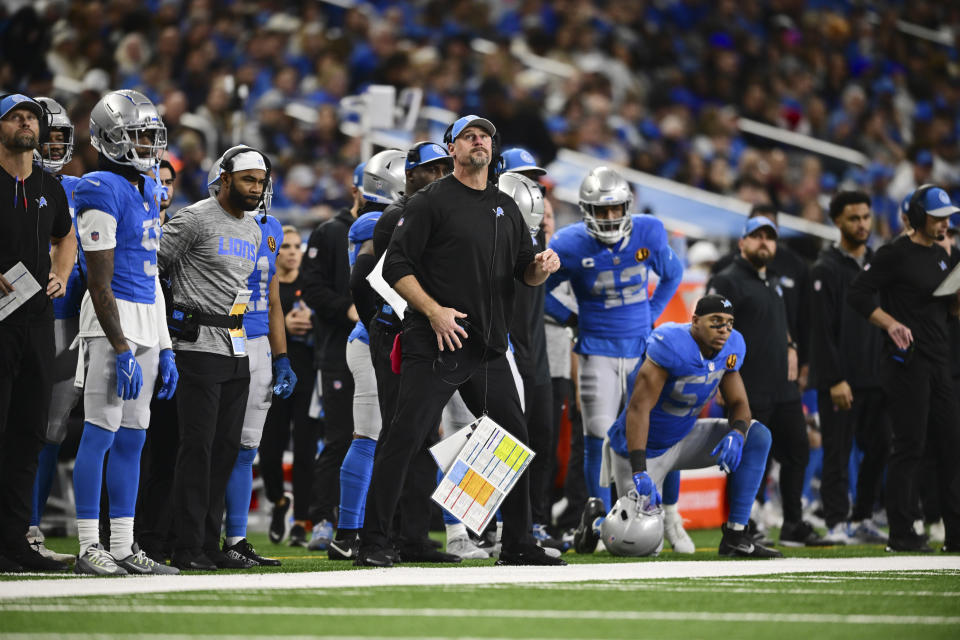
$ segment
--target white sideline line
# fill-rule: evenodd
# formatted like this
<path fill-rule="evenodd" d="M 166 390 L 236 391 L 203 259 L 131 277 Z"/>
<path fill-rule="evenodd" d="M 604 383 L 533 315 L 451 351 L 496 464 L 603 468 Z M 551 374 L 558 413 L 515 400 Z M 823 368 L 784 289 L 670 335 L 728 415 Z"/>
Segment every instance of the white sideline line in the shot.
<path fill-rule="evenodd" d="M 927 625 L 960 625 L 960 616 L 875 615 L 818 613 L 814 614 L 800 614 L 785 612 L 713 612 L 691 611 L 639 611 L 511 609 L 343 607 L 249 606 L 148 605 L 135 607 L 136 615 L 159 614 L 182 616 L 187 615 L 267 616 L 328 617 L 372 617 L 397 618 L 412 617 L 461 619 L 468 618 L 492 619 L 497 618 L 563 620 L 604 620 L 641 621 L 652 619 L 666 621 L 738 622 L 782 622 L 824 624 Z M 55 604 L 13 603 L 0 605 L 0 611 L 8 612 L 85 614 L 94 613 L 122 614 L 130 612 L 130 607 L 122 604 L 100 605 L 83 602 L 69 605 Z"/>
<path fill-rule="evenodd" d="M 318 640 L 367 640 L 383 638 L 381 633 L 367 636 L 319 635 L 251 635 L 159 634 L 118 632 L 100 632 L 96 633 L 11 633 L 3 635 L 4 640 L 105 640 L 120 636 L 129 640 Z M 389 640 L 515 640 L 517 638 L 476 637 L 457 636 L 416 637 L 389 636 Z M 571 638 L 565 638 L 562 640 L 582 640 Z"/>
<path fill-rule="evenodd" d="M 581 582 L 585 581 L 747 576 L 794 573 L 960 570 L 960 556 L 892 556 L 887 557 L 853 558 L 790 558 L 774 560 L 645 562 L 600 564 L 577 564 L 561 567 L 460 567 L 454 568 L 402 567 L 379 569 L 292 573 L 268 573 L 215 575 L 135 576 L 119 578 L 78 578 L 71 580 L 0 581 L 0 600 L 33 598 L 197 591 L 223 591 L 229 589 L 275 589 L 452 585 L 468 585 Z"/>

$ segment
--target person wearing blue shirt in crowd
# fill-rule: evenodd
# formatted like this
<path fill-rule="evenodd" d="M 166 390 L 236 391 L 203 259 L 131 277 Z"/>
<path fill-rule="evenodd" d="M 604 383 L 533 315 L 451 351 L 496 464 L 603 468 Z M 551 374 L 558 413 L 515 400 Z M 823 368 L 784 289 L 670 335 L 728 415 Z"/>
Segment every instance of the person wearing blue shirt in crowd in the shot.
<path fill-rule="evenodd" d="M 606 507 L 610 505 L 609 490 L 601 486 L 600 477 L 603 438 L 623 404 L 626 374 L 642 359 L 646 340 L 659 316 L 679 286 L 684 266 L 669 245 L 666 232 L 661 221 L 649 215 L 630 214 L 633 197 L 632 188 L 622 176 L 608 167 L 596 167 L 581 182 L 579 201 L 584 220 L 559 230 L 549 244 L 560 257 L 562 268 L 547 281 L 545 311 L 558 322 L 578 326 L 579 335 L 575 349 L 579 357 L 579 377 L 584 429 L 584 472 L 589 496 L 602 498 Z M 578 317 L 549 293 L 564 280 L 570 280 L 578 305 Z M 683 548 L 691 547 L 678 514 L 672 508 L 668 513 L 670 529 L 677 533 L 675 542 Z M 680 482 L 675 475 L 671 479 L 668 503 L 675 504 Z M 650 270 L 660 277 L 652 296 L 647 296 Z"/>
<path fill-rule="evenodd" d="M 739 372 L 747 353 L 743 336 L 733 328 L 735 309 L 730 301 L 719 295 L 706 295 L 698 301 L 690 324 L 667 323 L 654 330 L 648 339 L 645 360 L 631 374 L 633 385 L 629 403 L 609 430 L 605 451 L 605 465 L 622 496 L 634 489 L 653 506 L 660 505 L 663 480 L 671 470 L 704 468 L 716 464 L 729 475 L 728 486 L 730 509 L 719 548 L 720 555 L 760 558 L 783 557 L 778 551 L 754 543 L 747 528 L 752 502 L 762 479 L 771 442 L 770 430 L 751 418 L 747 396 Z M 590 500 L 574 539 L 577 552 L 592 552 L 598 540 L 598 519 L 605 513 L 598 501 Z M 720 390 L 729 419 L 697 419 L 702 409 Z"/>
<path fill-rule="evenodd" d="M 139 479 L 140 456 L 149 423 L 149 406 L 155 379 L 162 382 L 160 397 L 170 397 L 177 386 L 178 376 L 165 319 L 165 304 L 158 277 L 157 254 L 160 237 L 159 194 L 154 179 L 144 175 L 156 165 L 166 146 L 166 130 L 153 103 L 137 91 L 123 90 L 109 93 L 96 104 L 91 113 L 91 143 L 98 151 L 101 170 L 85 174 L 73 189 L 78 230 L 88 269 L 88 291 L 83 298 L 80 317 L 81 362 L 86 362 L 86 385 L 84 389 L 85 424 L 73 473 L 80 549 L 75 572 L 99 575 L 178 573 L 173 569 L 152 560 L 134 544 L 133 525 Z M 110 506 L 110 551 L 105 550 L 99 540 L 100 497 L 104 458 L 110 452 L 106 476 Z"/>
<path fill-rule="evenodd" d="M 79 329 L 80 302 L 86 287 L 84 279 L 86 268 L 82 251 L 78 251 L 77 258 L 70 273 L 64 297 L 53 299 L 55 348 L 56 353 L 53 365 L 54 385 L 44 437 L 44 446 L 39 455 L 33 497 L 33 506 L 27 540 L 41 555 L 64 562 L 72 559 L 73 555 L 57 553 L 45 547 L 45 537 L 39 526 L 47 503 L 56 473 L 59 449 L 66 435 L 67 418 L 81 396 L 82 390 L 73 385 L 78 351 L 70 349 Z M 34 161 L 40 163 L 44 170 L 56 176 L 64 190 L 72 219 L 76 218 L 72 192 L 80 178 L 59 173 L 71 161 L 74 147 L 74 127 L 61 104 L 49 97 L 39 97 L 35 100 L 46 108 L 48 123 L 45 137 L 39 141 L 39 150 L 34 150 Z"/>

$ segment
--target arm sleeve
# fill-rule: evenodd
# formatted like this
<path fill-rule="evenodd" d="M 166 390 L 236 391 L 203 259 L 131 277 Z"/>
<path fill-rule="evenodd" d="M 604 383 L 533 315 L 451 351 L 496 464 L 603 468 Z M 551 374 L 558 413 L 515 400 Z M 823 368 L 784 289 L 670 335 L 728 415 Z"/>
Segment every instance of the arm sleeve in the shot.
<path fill-rule="evenodd" d="M 176 216 L 167 219 L 162 228 L 162 233 L 157 254 L 158 265 L 160 270 L 165 272 L 170 270 L 175 264 L 195 243 L 199 235 L 199 220 L 195 212 L 187 208 L 179 210 Z"/>
<path fill-rule="evenodd" d="M 377 296 L 365 277 L 376 267 L 377 261 L 373 255 L 364 253 L 358 256 L 351 273 L 350 284 L 354 302 L 361 321 L 366 327 L 377 312 Z"/>
<path fill-rule="evenodd" d="M 653 265 L 654 271 L 661 277 L 650 301 L 650 316 L 652 323 L 657 320 L 677 290 L 683 277 L 683 266 L 679 258 L 666 241 L 666 236 L 664 231 L 664 244 L 656 253 Z"/>
<path fill-rule="evenodd" d="M 353 301 L 349 293 L 342 295 L 335 290 L 336 260 L 347 261 L 346 237 L 343 238 L 343 245 L 339 246 L 337 240 L 331 232 L 336 228 L 325 222 L 311 234 L 307 254 L 303 262 L 304 266 L 303 277 L 303 299 L 321 320 L 334 325 L 354 326 L 347 316 L 347 312 Z"/>
<path fill-rule="evenodd" d="M 166 320 L 166 304 L 163 289 L 160 284 L 159 275 L 155 277 L 156 293 L 154 309 L 157 324 L 159 348 L 161 350 L 172 348 L 172 342 L 170 337 Z"/>
<path fill-rule="evenodd" d="M 838 345 L 835 338 L 837 334 L 837 319 L 842 310 L 843 301 L 837 299 L 838 294 L 830 270 L 819 264 L 814 267 L 812 274 L 814 286 L 812 291 L 810 321 L 812 323 L 810 333 L 816 338 L 812 340 L 811 354 L 816 365 L 817 378 L 821 387 L 825 385 L 832 386 L 843 378 L 843 369 Z"/>
<path fill-rule="evenodd" d="M 78 219 L 77 224 L 81 247 L 85 251 L 100 251 L 112 249 L 116 246 L 116 236 L 117 220 L 111 214 L 95 209 L 87 209 Z"/>
<path fill-rule="evenodd" d="M 867 319 L 878 306 L 877 301 L 877 295 L 880 289 L 891 281 L 896 265 L 896 256 L 895 245 L 885 245 L 878 250 L 873 259 L 853 280 L 848 291 L 847 302 L 859 313 Z"/>
<path fill-rule="evenodd" d="M 432 216 L 425 197 L 417 193 L 408 203 L 404 216 L 400 219 L 391 239 L 384 262 L 383 275 L 387 283 L 392 287 L 402 278 L 408 275 L 415 275 L 415 267 L 419 262 L 432 230 Z"/>

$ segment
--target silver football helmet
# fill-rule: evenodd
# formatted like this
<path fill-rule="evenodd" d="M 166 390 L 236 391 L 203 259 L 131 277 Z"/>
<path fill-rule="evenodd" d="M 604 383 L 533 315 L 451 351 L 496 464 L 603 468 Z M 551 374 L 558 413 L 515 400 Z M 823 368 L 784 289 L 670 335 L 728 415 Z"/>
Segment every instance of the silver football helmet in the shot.
<path fill-rule="evenodd" d="M 635 490 L 631 490 L 628 494 L 620 498 L 601 523 L 600 528 L 601 538 L 607 550 L 618 556 L 638 557 L 658 555 L 663 546 L 664 530 L 664 519 L 662 507 L 648 507 L 648 496 L 639 497 Z"/>
<path fill-rule="evenodd" d="M 588 233 L 605 244 L 615 244 L 628 235 L 633 227 L 630 212 L 633 200 L 633 193 L 630 184 L 614 170 L 604 165 L 593 169 L 582 181 L 579 192 L 579 204 Z M 623 215 L 615 219 L 598 219 L 595 214 L 598 206 L 618 205 L 623 204 Z"/>
<path fill-rule="evenodd" d="M 34 151 L 34 161 L 39 163 L 47 170 L 53 173 L 59 173 L 67 163 L 71 161 L 74 145 L 74 127 L 64 108 L 54 99 L 47 97 L 36 97 L 36 102 L 41 103 L 46 109 L 47 118 L 46 139 L 40 139 L 39 149 Z M 54 131 L 60 131 L 63 135 L 63 141 L 50 141 L 50 133 Z"/>
<path fill-rule="evenodd" d="M 244 151 L 253 151 L 257 153 L 262 153 L 254 148 L 241 144 L 230 148 L 221 155 L 212 165 L 208 173 L 207 180 L 208 192 L 212 198 L 216 198 L 219 192 L 222 183 L 221 179 L 223 172 L 222 167 L 223 159 L 232 153 L 235 154 Z M 273 181 L 268 172 L 267 182 L 265 186 L 260 209 L 265 212 L 269 212 L 272 204 L 273 186 Z"/>
<path fill-rule="evenodd" d="M 536 182 L 518 173 L 512 172 L 506 172 L 500 175 L 498 183 L 499 189 L 515 201 L 524 219 L 532 234 L 537 234 L 544 215 L 544 205 L 543 196 Z"/>
<path fill-rule="evenodd" d="M 114 162 L 133 167 L 141 172 L 147 172 L 158 163 L 167 145 L 167 132 L 156 107 L 147 97 L 137 91 L 124 89 L 108 93 L 96 103 L 91 113 L 90 125 L 91 143 L 95 149 Z"/>
<path fill-rule="evenodd" d="M 406 154 L 396 149 L 388 149 L 375 154 L 367 161 L 363 171 L 362 188 L 363 197 L 374 202 L 384 204 L 391 204 L 400 198 L 405 190 L 405 168 Z"/>

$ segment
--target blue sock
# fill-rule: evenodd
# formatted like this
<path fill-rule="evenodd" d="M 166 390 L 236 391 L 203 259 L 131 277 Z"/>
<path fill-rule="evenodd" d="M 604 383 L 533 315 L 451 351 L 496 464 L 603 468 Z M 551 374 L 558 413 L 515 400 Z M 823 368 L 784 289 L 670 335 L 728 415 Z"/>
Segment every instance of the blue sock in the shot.
<path fill-rule="evenodd" d="M 111 518 L 134 518 L 140 472 L 140 456 L 146 437 L 146 430 L 120 427 L 114 437 L 107 466 L 107 484 Z"/>
<path fill-rule="evenodd" d="M 362 437 L 353 440 L 344 458 L 340 473 L 340 505 L 338 529 L 351 530 L 357 530 L 362 528 L 364 520 L 364 511 L 367 494 L 372 474 L 376 441 Z"/>
<path fill-rule="evenodd" d="M 586 486 L 590 497 L 598 497 L 602 499 L 605 507 L 610 510 L 611 506 L 610 489 L 599 484 L 602 458 L 603 439 L 592 436 L 584 435 L 584 471 Z"/>
<path fill-rule="evenodd" d="M 729 522 L 746 525 L 749 519 L 752 504 L 756 496 L 766 468 L 767 457 L 771 446 L 772 439 L 769 429 L 759 422 L 753 422 L 743 446 L 741 462 L 736 471 L 729 475 L 727 487 L 730 506 Z"/>
<path fill-rule="evenodd" d="M 115 434 L 89 422 L 85 422 L 81 440 L 79 445 L 73 473 L 76 510 L 78 519 L 95 519 L 99 518 L 101 487 L 103 480 L 103 466 L 104 456 L 113 443 Z"/>
<path fill-rule="evenodd" d="M 225 534 L 227 538 L 234 537 L 245 538 L 252 493 L 252 468 L 258 449 L 240 448 L 228 481 L 225 494 L 225 505 L 226 517 Z"/>
<path fill-rule="evenodd" d="M 58 454 L 60 448 L 59 444 L 48 443 L 44 445 L 38 456 L 38 467 L 34 485 L 32 510 L 30 526 L 39 526 L 52 486 L 56 474 Z"/>
<path fill-rule="evenodd" d="M 676 505 L 679 499 L 680 487 L 680 470 L 669 472 L 664 479 L 662 489 L 662 504 L 667 505 Z"/>

